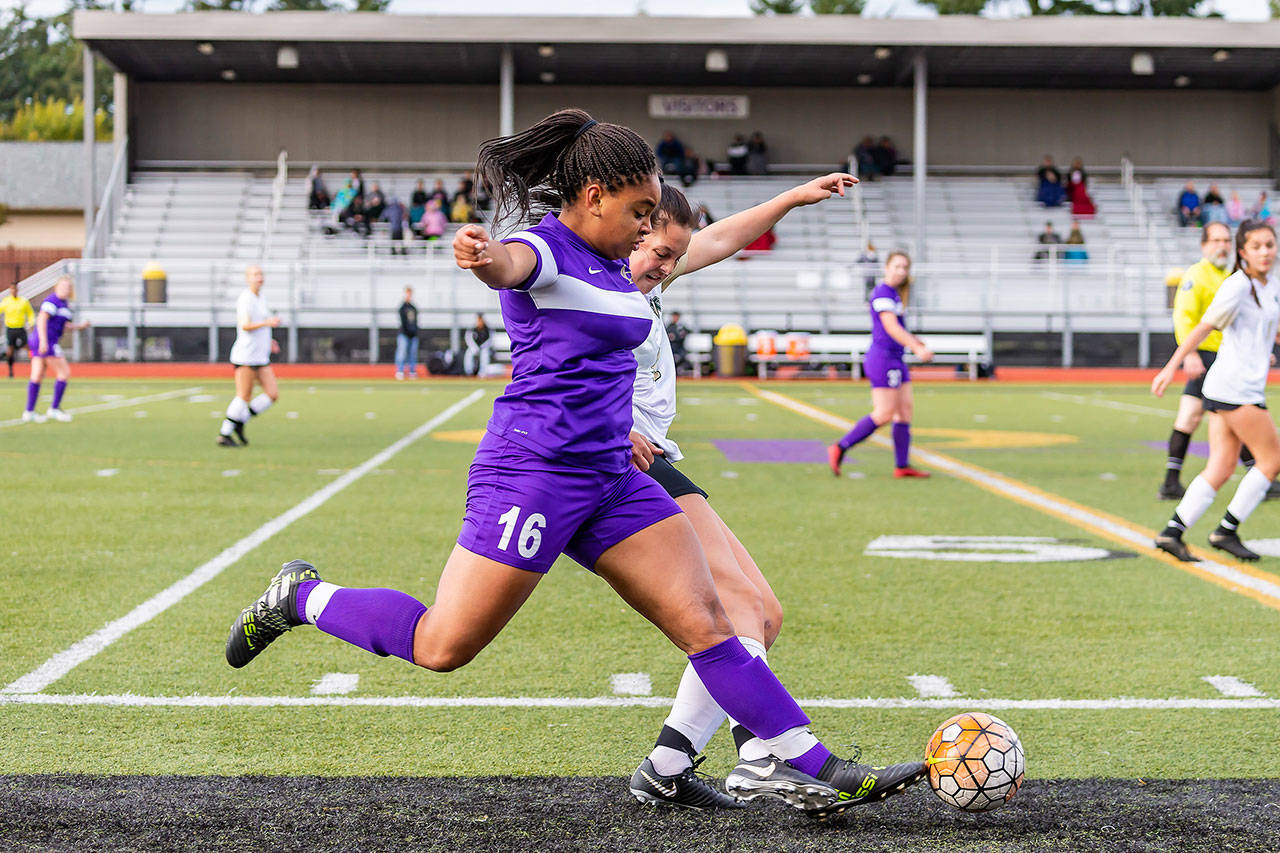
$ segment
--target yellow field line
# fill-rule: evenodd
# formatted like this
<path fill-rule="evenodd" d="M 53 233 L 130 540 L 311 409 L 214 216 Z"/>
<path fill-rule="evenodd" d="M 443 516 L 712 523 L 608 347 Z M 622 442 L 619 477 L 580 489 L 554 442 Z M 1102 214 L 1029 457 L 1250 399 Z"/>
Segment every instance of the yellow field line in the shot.
<path fill-rule="evenodd" d="M 1174 567 L 1280 611 L 1280 578 L 1237 562 L 1221 560 L 1192 545 L 1192 552 L 1201 560 L 1197 563 L 1185 563 L 1152 546 L 1152 532 L 1114 515 L 1067 499 L 1006 476 L 931 450 L 916 448 L 911 453 L 922 463 L 974 484 L 992 493 L 1052 516 L 1107 539 L 1139 551 Z M 779 393 L 743 383 L 742 387 L 753 395 L 793 412 L 842 431 L 848 431 L 854 424 L 843 417 Z M 890 444 L 882 436 L 873 436 L 880 444 Z"/>

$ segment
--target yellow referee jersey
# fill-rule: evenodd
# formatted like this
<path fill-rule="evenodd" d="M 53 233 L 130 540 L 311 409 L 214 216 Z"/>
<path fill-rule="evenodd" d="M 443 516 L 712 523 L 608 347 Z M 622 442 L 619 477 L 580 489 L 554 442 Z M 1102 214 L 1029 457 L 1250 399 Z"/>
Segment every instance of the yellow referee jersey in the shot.
<path fill-rule="evenodd" d="M 1222 283 L 1230 275 L 1230 270 L 1217 267 L 1207 260 L 1203 259 L 1187 269 L 1175 295 L 1173 318 L 1176 341 L 1181 344 L 1193 328 L 1199 323 Z M 1217 353 L 1222 341 L 1222 332 L 1214 329 L 1197 348 Z"/>
<path fill-rule="evenodd" d="M 27 328 L 35 323 L 35 313 L 29 301 L 19 296 L 15 297 L 5 296 L 0 302 L 0 311 L 4 317 L 4 324 L 6 328 Z"/>

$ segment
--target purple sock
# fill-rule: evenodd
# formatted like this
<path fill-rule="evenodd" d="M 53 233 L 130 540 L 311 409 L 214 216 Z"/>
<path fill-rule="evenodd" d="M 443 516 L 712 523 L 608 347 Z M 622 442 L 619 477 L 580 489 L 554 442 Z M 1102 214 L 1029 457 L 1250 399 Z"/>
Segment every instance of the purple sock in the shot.
<path fill-rule="evenodd" d="M 67 381 L 63 380 L 56 380 L 52 400 L 52 408 L 56 409 L 60 409 L 60 405 L 67 386 Z"/>
<path fill-rule="evenodd" d="M 901 422 L 894 422 L 892 430 L 895 458 L 895 463 L 898 468 L 908 467 L 911 435 L 909 423 Z"/>
<path fill-rule="evenodd" d="M 832 754 L 823 744 L 819 743 L 800 756 L 786 760 L 787 762 L 801 771 L 817 778 L 823 766 Z"/>
<path fill-rule="evenodd" d="M 847 450 L 853 446 L 869 437 L 877 428 L 877 426 L 869 414 L 858 421 L 854 426 L 838 443 L 842 450 Z"/>
<path fill-rule="evenodd" d="M 26 412 L 34 411 L 40 391 L 40 382 L 29 382 L 27 392 L 27 397 Z"/>
<path fill-rule="evenodd" d="M 306 613 L 306 601 L 311 592 L 320 582 L 317 580 L 301 581 L 298 585 L 297 593 L 295 598 L 296 604 L 296 615 L 299 621 L 305 624 L 309 622 Z"/>
<path fill-rule="evenodd" d="M 789 730 L 807 725 L 810 721 L 764 661 L 751 655 L 735 636 L 714 646 L 689 656 L 693 668 L 714 700 L 730 716 L 759 738 L 771 738 Z"/>
<path fill-rule="evenodd" d="M 412 663 L 415 629 L 427 607 L 411 596 L 400 591 L 383 588 L 341 588 L 334 592 L 315 626 L 326 633 L 381 656 L 394 655 Z M 297 600 L 299 612 L 305 619 L 305 592 L 309 594 L 314 587 L 301 584 Z"/>

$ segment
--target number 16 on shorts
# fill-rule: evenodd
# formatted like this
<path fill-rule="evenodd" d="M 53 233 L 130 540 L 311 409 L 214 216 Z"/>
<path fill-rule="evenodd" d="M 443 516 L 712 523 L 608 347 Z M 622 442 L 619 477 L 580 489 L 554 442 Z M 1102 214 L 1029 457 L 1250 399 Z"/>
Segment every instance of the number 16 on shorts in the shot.
<path fill-rule="evenodd" d="M 520 525 L 520 519 L 523 512 L 521 507 L 514 505 L 499 518 L 498 523 L 502 529 L 501 537 L 498 544 L 498 549 L 508 553 L 519 524 L 519 533 L 515 540 L 515 546 L 520 556 L 526 559 L 530 559 L 537 555 L 542 543 L 542 531 L 548 522 L 543 514 L 535 512 L 525 517 L 523 525 Z"/>

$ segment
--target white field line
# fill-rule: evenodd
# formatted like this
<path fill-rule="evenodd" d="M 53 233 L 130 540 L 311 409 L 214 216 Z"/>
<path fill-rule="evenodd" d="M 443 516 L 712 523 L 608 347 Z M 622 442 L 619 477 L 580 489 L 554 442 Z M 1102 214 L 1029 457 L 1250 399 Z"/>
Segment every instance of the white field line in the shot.
<path fill-rule="evenodd" d="M 1203 680 L 1212 686 L 1224 696 L 1235 698 L 1249 698 L 1260 697 L 1264 695 L 1257 687 L 1234 676 L 1213 675 L 1201 677 Z"/>
<path fill-rule="evenodd" d="M 328 673 L 321 677 L 311 689 L 312 695 L 341 695 L 353 692 L 359 684 L 359 674 L 336 673 Z"/>
<path fill-rule="evenodd" d="M 74 408 L 66 410 L 71 414 L 84 414 L 133 406 L 170 399 L 194 393 L 201 390 L 201 386 L 125 399 L 118 399 L 96 404 Z M 20 418 L 0 421 L 0 428 L 23 424 Z"/>
<path fill-rule="evenodd" d="M 497 707 L 530 709 L 617 708 L 667 708 L 674 702 L 672 698 L 645 696 L 552 697 L 421 697 L 281 696 L 205 695 L 171 696 L 24 693 L 20 694 L 0 694 L 0 705 L 223 708 L 228 707 L 329 707 L 448 708 Z M 938 698 L 898 698 L 799 699 L 797 703 L 806 708 L 841 709 L 953 709 L 976 710 L 1280 710 L 1280 698 L 1150 698 L 1120 697 L 1096 699 L 1001 699 L 960 697 Z"/>
<path fill-rule="evenodd" d="M 622 696 L 650 696 L 652 692 L 652 686 L 650 674 L 643 672 L 633 672 L 631 673 L 615 673 L 610 677 L 611 687 L 614 694 Z"/>
<path fill-rule="evenodd" d="M 1152 550 L 1153 532 L 1121 523 L 1045 493 L 1024 486 L 1009 478 L 996 476 L 948 457 L 921 448 L 913 448 L 911 453 L 929 466 L 982 486 L 1016 501 L 1100 530 L 1115 539 L 1149 554 Z M 1213 576 L 1232 585 L 1247 589 L 1274 606 L 1280 606 L 1280 584 L 1242 571 L 1230 565 L 1208 558 L 1202 558 L 1193 565 L 1196 570 Z M 786 409 L 846 431 L 852 428 L 852 422 L 838 416 L 777 393 L 765 390 L 755 390 L 760 396 Z M 877 434 L 871 438 L 884 445 L 891 446 L 891 440 Z"/>
<path fill-rule="evenodd" d="M 136 607 L 127 614 L 108 623 L 100 629 L 50 658 L 38 668 L 4 687 L 0 693 L 33 693 L 43 689 L 129 632 L 142 625 L 180 601 L 275 535 L 320 506 L 350 485 L 388 461 L 406 447 L 426 435 L 484 395 L 483 389 L 479 389 L 432 418 L 363 463 L 317 491 L 279 516 L 269 521 L 172 585 Z"/>
<path fill-rule="evenodd" d="M 1099 397 L 1065 394 L 1057 392 L 1041 391 L 1040 395 L 1045 398 L 1081 404 L 1085 404 L 1122 411 L 1141 414 L 1149 414 L 1171 419 L 1176 415 L 1176 410 L 1133 404 L 1110 400 Z"/>
<path fill-rule="evenodd" d="M 907 676 L 907 680 L 917 692 L 921 698 L 956 698 L 958 694 L 947 678 L 941 676 L 916 674 Z"/>

